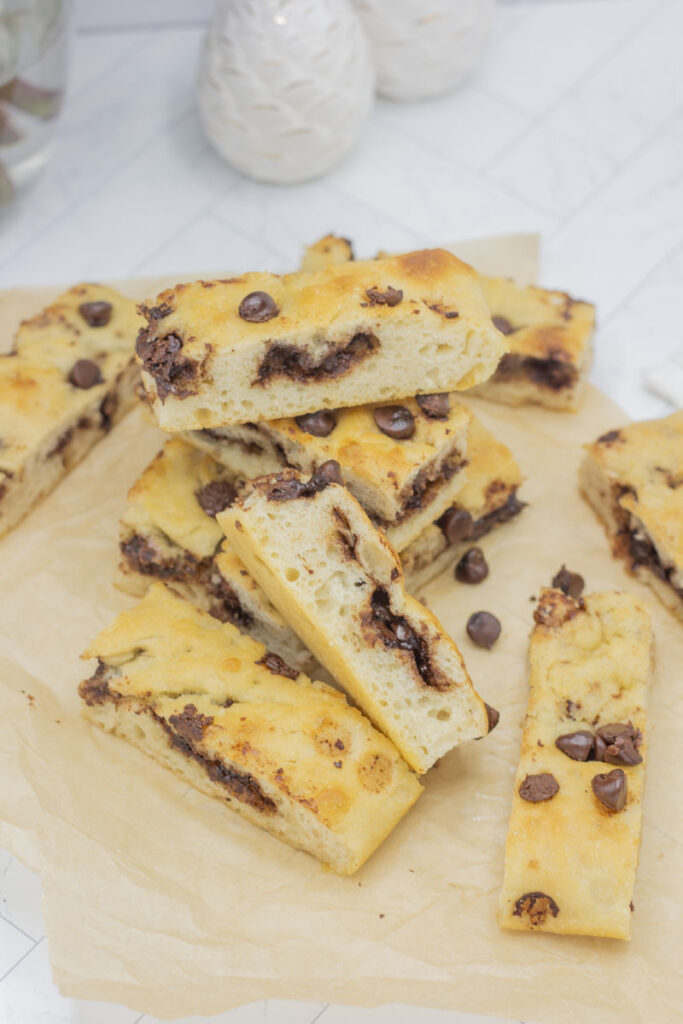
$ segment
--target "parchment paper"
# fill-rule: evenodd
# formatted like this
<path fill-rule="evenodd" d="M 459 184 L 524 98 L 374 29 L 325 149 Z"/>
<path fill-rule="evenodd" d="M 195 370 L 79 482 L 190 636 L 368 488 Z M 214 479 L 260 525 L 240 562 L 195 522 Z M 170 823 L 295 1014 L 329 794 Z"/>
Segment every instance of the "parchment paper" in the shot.
<path fill-rule="evenodd" d="M 0 547 L 3 574 L 0 647 L 0 842 L 41 874 L 49 948 L 56 981 L 68 996 L 119 1002 L 162 1017 L 215 1012 L 268 996 L 370 1005 L 389 1002 L 449 1008 L 543 1023 L 679 1021 L 683 997 L 681 970 L 681 911 L 683 907 L 683 791 L 679 782 L 683 693 L 683 631 L 648 589 L 627 576 L 611 557 L 601 528 L 576 491 L 580 444 L 625 421 L 621 411 L 593 389 L 579 416 L 473 402 L 478 416 L 514 450 L 527 476 L 522 495 L 531 504 L 517 521 L 481 541 L 492 571 L 480 587 L 463 586 L 446 574 L 425 590 L 426 600 L 459 642 L 478 691 L 502 713 L 494 735 L 451 752 L 427 777 L 425 795 L 363 869 L 351 879 L 336 878 L 304 854 L 290 849 L 190 788 L 135 749 L 87 724 L 80 716 L 76 685 L 90 670 L 77 656 L 96 632 L 132 601 L 113 588 L 118 522 L 127 489 L 160 444 L 161 435 L 134 412 Z M 501 932 L 495 919 L 512 785 L 526 700 L 526 649 L 534 604 L 531 599 L 563 563 L 586 576 L 587 588 L 629 587 L 653 609 L 658 663 L 652 692 L 644 826 L 632 942 Z M 491 652 L 473 648 L 463 629 L 470 612 L 489 609 L 503 621 L 502 637 Z M 37 310 L 50 295 L 38 290 L 4 294 L 0 314 L 6 343 L 19 317 Z M 493 251 L 498 273 L 525 269 L 507 262 L 504 242 Z M 143 295 L 156 285 L 138 282 L 131 290 Z"/>

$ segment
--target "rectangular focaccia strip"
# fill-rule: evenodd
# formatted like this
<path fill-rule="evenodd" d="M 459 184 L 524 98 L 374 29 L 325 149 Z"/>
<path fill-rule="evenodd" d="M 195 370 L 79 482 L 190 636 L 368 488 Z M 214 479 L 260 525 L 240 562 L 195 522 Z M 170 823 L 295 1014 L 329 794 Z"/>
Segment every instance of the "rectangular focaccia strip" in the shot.
<path fill-rule="evenodd" d="M 595 325 L 595 308 L 592 304 L 572 299 L 567 293 L 531 286 L 521 287 L 511 280 L 480 275 L 479 279 L 495 326 L 506 336 L 509 350 L 502 358 L 495 373 L 474 391 L 487 399 L 508 405 L 538 404 L 554 409 L 575 411 L 579 406 L 592 361 L 592 341 Z M 350 240 L 329 234 L 304 250 L 302 268 L 317 268 L 354 259 Z M 390 254 L 383 252 L 378 257 L 386 258 Z"/>
<path fill-rule="evenodd" d="M 339 462 L 346 485 L 399 552 L 450 506 L 463 483 L 459 472 L 467 457 L 467 436 L 472 414 L 447 393 L 405 398 L 400 405 L 369 405 L 346 409 L 324 410 L 296 417 L 186 433 L 185 437 L 218 459 L 234 473 L 247 478 L 272 473 L 289 466 L 309 476 L 328 459 Z"/>
<path fill-rule="evenodd" d="M 393 747 L 337 690 L 299 674 L 251 638 L 201 612 L 157 582 L 138 606 L 120 615 L 90 646 L 83 657 L 99 659 L 98 670 L 78 688 L 87 717 L 105 729 L 128 740 L 202 792 L 226 801 L 232 809 L 291 845 L 313 854 L 332 870 L 345 875 L 353 873 L 381 843 L 420 795 L 421 786 Z"/>
<path fill-rule="evenodd" d="M 580 470 L 580 483 L 582 492 L 603 522 L 611 539 L 614 554 L 624 559 L 630 571 L 652 587 L 663 604 L 683 622 L 683 410 L 663 418 L 633 423 L 607 433 L 590 445 Z"/>
<path fill-rule="evenodd" d="M 587 381 L 592 361 L 592 340 L 595 327 L 595 307 L 589 303 L 574 299 L 566 293 L 533 286 L 520 287 L 509 279 L 482 277 L 480 281 L 495 325 L 504 334 L 509 345 L 509 352 L 503 356 L 494 375 L 472 392 L 488 399 L 508 405 L 539 404 L 556 410 L 573 411 L 578 409 Z"/>
<path fill-rule="evenodd" d="M 308 672 L 316 662 L 253 580 L 225 540 L 223 532 L 216 520 L 216 514 L 234 500 L 241 480 L 218 462 L 180 439 L 170 439 L 130 489 L 120 527 L 120 586 L 136 596 L 143 596 L 155 580 L 163 580 L 201 609 L 249 634 L 294 667 Z"/>
<path fill-rule="evenodd" d="M 132 349 L 142 322 L 134 303 L 107 287 L 84 283 L 69 290 L 39 314 L 19 325 L 12 352 L 0 356 L 0 536 L 18 524 L 38 500 L 47 495 L 134 404 L 134 385 L 140 380 Z"/>
<path fill-rule="evenodd" d="M 464 740 L 480 737 L 490 731 L 487 707 L 474 690 L 457 647 L 431 612 L 405 592 L 399 558 L 385 537 L 375 529 L 357 501 L 341 483 L 338 463 L 328 462 L 306 483 L 293 469 L 249 482 L 233 505 L 217 517 L 232 546 L 264 591 L 311 651 L 371 719 L 392 740 L 411 767 L 425 773 L 437 759 Z"/>
<path fill-rule="evenodd" d="M 410 545 L 399 553 L 409 591 L 416 592 L 452 564 L 465 548 L 497 526 L 515 518 L 526 505 L 516 496 L 523 479 L 519 466 L 509 449 L 499 441 L 473 416 L 468 430 L 467 447 L 467 466 L 460 483 L 455 500 L 435 522 L 429 524 Z"/>
<path fill-rule="evenodd" d="M 504 336 L 493 326 L 475 272 L 451 254 L 439 249 L 416 252 L 384 260 L 346 263 L 309 274 L 301 272 L 284 276 L 256 273 L 228 280 L 177 285 L 140 307 L 148 322 L 136 345 L 143 369 L 142 380 L 159 425 L 168 431 L 193 430 L 257 421 L 373 402 L 385 403 L 421 392 L 462 390 L 489 378 L 507 347 Z"/>
<path fill-rule="evenodd" d="M 530 647 L 530 693 L 505 854 L 505 872 L 499 907 L 499 921 L 504 928 L 620 938 L 630 938 L 633 891 L 641 832 L 647 691 L 654 648 L 649 612 L 631 595 L 618 592 L 596 593 L 578 601 L 555 589 L 545 589 L 538 604 Z"/>

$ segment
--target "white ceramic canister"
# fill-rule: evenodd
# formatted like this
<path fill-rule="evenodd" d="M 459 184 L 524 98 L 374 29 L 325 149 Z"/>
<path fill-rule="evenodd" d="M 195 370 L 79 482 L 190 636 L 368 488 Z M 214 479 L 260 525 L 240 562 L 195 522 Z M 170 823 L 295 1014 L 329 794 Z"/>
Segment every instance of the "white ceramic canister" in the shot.
<path fill-rule="evenodd" d="M 492 28 L 496 0 L 354 0 L 354 4 L 372 44 L 377 74 L 377 89 L 381 96 L 400 101 L 419 100 L 448 92 L 474 71 L 481 59 Z"/>
<path fill-rule="evenodd" d="M 354 147 L 373 106 L 374 70 L 368 39 L 349 0 L 219 0 L 203 49 L 198 78 L 198 97 L 203 127 L 214 146 L 229 163 L 252 178 L 273 183 L 295 183 L 320 176 L 340 161 Z"/>

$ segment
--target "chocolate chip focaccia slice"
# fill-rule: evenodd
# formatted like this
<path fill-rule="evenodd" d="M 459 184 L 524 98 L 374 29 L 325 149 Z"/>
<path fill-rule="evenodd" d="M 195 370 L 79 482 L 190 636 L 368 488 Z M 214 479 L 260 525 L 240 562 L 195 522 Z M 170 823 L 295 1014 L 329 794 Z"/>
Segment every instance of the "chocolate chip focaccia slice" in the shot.
<path fill-rule="evenodd" d="M 137 350 L 143 369 L 143 382 L 160 427 L 172 431 L 210 428 L 373 402 L 384 403 L 416 393 L 465 389 L 488 378 L 508 347 L 502 334 L 492 325 L 475 272 L 451 254 L 439 249 L 416 252 L 384 260 L 348 263 L 309 274 L 301 272 L 282 277 L 257 273 L 223 281 L 182 284 L 140 307 L 149 325 L 138 337 Z"/>
<path fill-rule="evenodd" d="M 249 478 L 274 472 L 289 466 L 309 476 L 328 460 L 338 461 L 346 484 L 377 526 L 381 527 L 395 548 L 401 551 L 450 505 L 461 485 L 459 473 L 466 459 L 468 429 L 472 415 L 449 394 L 433 394 L 404 399 L 400 405 L 372 404 L 355 408 L 321 411 L 292 418 L 191 432 L 184 436 L 210 453 L 236 474 Z"/>
<path fill-rule="evenodd" d="M 139 377 L 132 350 L 141 321 L 132 302 L 103 285 L 77 285 L 32 319 L 23 322 L 16 333 L 13 351 L 0 357 L 0 535 L 15 527 L 39 499 L 48 493 L 134 403 L 134 386 Z"/>
<path fill-rule="evenodd" d="M 605 525 L 616 556 L 623 558 L 631 572 L 652 587 L 664 605 L 683 622 L 683 410 L 664 418 L 633 423 L 605 434 L 589 447 L 580 471 L 580 484 L 583 493 Z"/>
<path fill-rule="evenodd" d="M 646 745 L 645 738 L 647 692 L 653 652 L 653 639 L 648 611 L 627 593 L 603 592 L 577 600 L 556 589 L 546 589 L 540 597 L 530 647 L 530 693 L 505 854 L 505 873 L 499 908 L 499 922 L 506 928 L 629 939 L 633 906 L 632 901 L 640 838 Z"/>
<path fill-rule="evenodd" d="M 503 356 L 494 375 L 475 390 L 482 397 L 513 406 L 531 403 L 561 410 L 576 410 L 579 406 L 592 362 L 592 339 L 595 327 L 595 308 L 592 304 L 574 299 L 566 293 L 532 286 L 520 287 L 511 280 L 481 276 L 481 285 L 495 325 L 505 336 L 509 344 L 509 352 Z"/>
<path fill-rule="evenodd" d="M 316 662 L 253 580 L 225 540 L 215 516 L 235 499 L 241 480 L 218 462 L 182 440 L 174 438 L 168 441 L 129 491 L 126 508 L 120 524 L 120 586 L 131 594 L 143 596 L 155 580 L 163 580 L 201 609 L 251 635 L 295 668 L 309 670 Z"/>
<path fill-rule="evenodd" d="M 465 547 L 486 534 L 492 529 L 515 518 L 526 505 L 516 496 L 523 479 L 519 466 L 509 449 L 499 441 L 473 416 L 468 430 L 466 471 L 458 478 L 460 482 L 454 501 L 435 521 L 426 526 L 415 540 L 400 553 L 407 586 L 410 592 L 416 592 L 452 564 Z"/>
<path fill-rule="evenodd" d="M 592 362 L 592 341 L 595 325 L 595 309 L 592 304 L 573 299 L 566 293 L 532 286 L 520 287 L 511 280 L 480 275 L 480 281 L 494 324 L 506 337 L 510 349 L 502 358 L 495 373 L 476 390 L 487 399 L 514 406 L 531 403 L 562 410 L 577 410 Z M 343 238 L 329 234 L 304 250 L 302 268 L 314 265 L 318 268 L 353 258 L 351 243 Z M 389 254 L 381 251 L 380 258 L 387 258 Z"/>
<path fill-rule="evenodd" d="M 338 874 L 352 874 L 386 837 L 419 796 L 422 787 L 392 746 L 338 691 L 299 674 L 257 642 L 200 611 L 157 582 L 138 606 L 124 613 L 93 642 L 83 657 L 98 659 L 99 669 L 78 688 L 87 717 L 108 731 L 125 738 L 203 792 L 225 801 L 232 809 L 294 847 L 310 852 Z"/>
<path fill-rule="evenodd" d="M 249 482 L 235 503 L 218 517 L 232 546 L 261 587 L 311 651 L 374 722 L 392 740 L 411 767 L 422 773 L 456 744 L 488 733 L 488 710 L 473 688 L 458 649 L 435 617 L 405 592 L 399 558 L 385 537 L 375 529 L 357 501 L 341 483 L 338 463 L 330 462 L 322 465 L 308 482 L 291 469 Z"/>

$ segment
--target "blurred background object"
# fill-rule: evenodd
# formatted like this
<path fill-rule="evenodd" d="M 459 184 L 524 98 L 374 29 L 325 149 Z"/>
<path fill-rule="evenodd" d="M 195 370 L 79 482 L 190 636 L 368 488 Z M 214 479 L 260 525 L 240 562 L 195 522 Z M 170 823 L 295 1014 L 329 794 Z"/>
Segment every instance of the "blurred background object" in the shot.
<path fill-rule="evenodd" d="M 220 0 L 209 28 L 201 58 L 198 81 L 198 97 L 203 126 L 214 147 L 234 167 L 256 180 L 283 184 L 300 182 L 318 177 L 336 165 L 354 147 L 373 106 L 374 73 L 368 40 L 348 0 Z"/>
<path fill-rule="evenodd" d="M 62 105 L 66 73 L 69 3 L 65 0 L 0 0 L 0 205 L 6 204 L 35 179 L 47 160 L 56 120 Z"/>
<path fill-rule="evenodd" d="M 377 88 L 380 95 L 396 101 L 420 100 L 449 92 L 474 71 L 480 62 L 492 31 L 496 0 L 353 0 L 371 42 L 377 75 Z"/>

